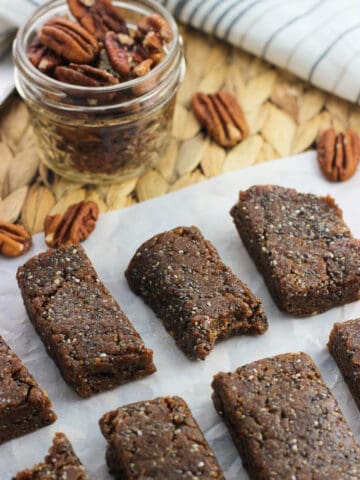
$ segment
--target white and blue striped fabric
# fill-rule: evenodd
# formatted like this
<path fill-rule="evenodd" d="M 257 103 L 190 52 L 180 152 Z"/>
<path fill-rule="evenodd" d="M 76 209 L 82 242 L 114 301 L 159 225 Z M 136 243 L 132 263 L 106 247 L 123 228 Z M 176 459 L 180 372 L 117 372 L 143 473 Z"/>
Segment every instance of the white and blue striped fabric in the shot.
<path fill-rule="evenodd" d="M 207 33 L 212 34 L 294 73 L 298 76 L 325 90 L 356 103 L 360 103 L 360 0 L 170 0 L 159 0 L 172 12 L 177 19 Z M 9 34 L 28 17 L 36 6 L 44 2 L 40 0 L 0 0 L 0 42 L 7 39 Z"/>

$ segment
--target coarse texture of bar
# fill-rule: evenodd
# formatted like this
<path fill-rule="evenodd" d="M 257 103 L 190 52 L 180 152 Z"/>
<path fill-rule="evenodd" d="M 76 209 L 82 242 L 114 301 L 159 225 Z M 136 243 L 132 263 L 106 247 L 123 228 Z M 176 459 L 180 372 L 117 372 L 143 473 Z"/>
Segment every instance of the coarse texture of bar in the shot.
<path fill-rule="evenodd" d="M 113 388 L 127 381 L 152 373 L 156 370 L 152 361 L 152 351 L 146 348 L 141 338 L 115 300 L 100 280 L 85 252 L 81 246 L 73 246 L 48 251 L 32 258 L 23 266 L 19 268 L 17 278 L 28 314 L 50 355 L 56 362 L 64 378 L 83 398 L 99 392 Z"/>
<path fill-rule="evenodd" d="M 45 458 L 44 462 L 38 464 L 31 468 L 18 473 L 12 480 L 90 480 L 84 468 L 76 454 L 75 455 L 72 445 L 64 433 L 56 433 L 53 439 L 53 442 L 48 454 Z"/>
<path fill-rule="evenodd" d="M 144 401 L 131 404 L 121 407 L 104 415 L 99 422 L 103 434 L 108 441 L 107 462 L 110 470 L 118 480 L 138 480 L 142 479 L 163 480 L 167 479 L 176 480 L 187 479 L 191 480 L 212 479 L 224 480 L 223 474 L 212 451 L 184 400 L 176 396 L 171 397 L 160 397 L 150 401 Z"/>
<path fill-rule="evenodd" d="M 329 351 L 334 358 L 352 394 L 355 401 L 360 409 L 360 319 L 355 319 L 340 323 L 335 323 L 330 334 L 328 345 Z"/>
<path fill-rule="evenodd" d="M 126 272 L 126 277 L 131 289 L 145 300 L 163 322 L 167 330 L 174 338 L 179 347 L 191 358 L 204 359 L 210 352 L 218 340 L 231 336 L 245 333 L 258 334 L 264 333 L 267 328 L 267 320 L 260 301 L 247 287 L 221 260 L 214 246 L 202 236 L 201 232 L 195 227 L 179 227 L 172 230 L 155 236 L 140 246 L 130 263 Z"/>
<path fill-rule="evenodd" d="M 23 435 L 55 422 L 56 416 L 52 409 L 51 403 L 45 391 L 41 390 L 36 381 L 31 375 L 18 356 L 14 353 L 0 335 L 0 444 L 12 439 Z"/>
<path fill-rule="evenodd" d="M 276 186 L 254 186 L 240 194 L 238 203 L 232 208 L 231 213 L 240 236 L 262 275 L 275 301 L 281 309 L 298 316 L 305 316 L 320 313 L 330 308 L 357 300 L 360 292 L 360 241 L 353 238 L 342 217 L 342 213 L 331 197 L 320 197 L 310 194 L 299 193 L 295 190 Z"/>
<path fill-rule="evenodd" d="M 323 381 L 319 371 L 310 357 L 304 353 L 289 353 L 256 361 L 239 368 L 234 373 L 220 373 L 215 376 L 213 382 L 213 399 L 216 410 L 223 416 L 244 463 L 252 480 L 276 480 L 280 479 L 295 480 L 354 480 L 360 478 L 360 448 L 356 442 L 344 418 L 334 397 Z"/>

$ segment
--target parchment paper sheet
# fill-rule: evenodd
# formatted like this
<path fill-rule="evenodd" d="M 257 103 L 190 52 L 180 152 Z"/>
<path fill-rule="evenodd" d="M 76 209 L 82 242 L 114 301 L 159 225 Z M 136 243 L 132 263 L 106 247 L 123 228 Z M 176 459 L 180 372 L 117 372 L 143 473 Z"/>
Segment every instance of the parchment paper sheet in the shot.
<path fill-rule="evenodd" d="M 210 384 L 213 375 L 219 371 L 230 371 L 243 364 L 263 357 L 291 351 L 306 351 L 313 357 L 337 399 L 357 438 L 360 434 L 359 413 L 337 368 L 326 347 L 329 332 L 334 322 L 360 317 L 360 301 L 305 319 L 295 319 L 277 309 L 239 238 L 228 212 L 237 199 L 238 191 L 256 184 L 277 184 L 296 188 L 301 191 L 333 195 L 343 210 L 345 219 L 355 236 L 360 237 L 360 172 L 347 183 L 332 184 L 323 179 L 318 169 L 314 152 L 298 156 L 244 169 L 126 209 L 101 216 L 95 231 L 84 246 L 100 277 L 111 291 L 142 336 L 146 345 L 154 350 L 157 373 L 142 380 L 129 383 L 114 390 L 86 400 L 80 398 L 66 385 L 27 318 L 15 278 L 17 267 L 30 257 L 46 249 L 42 234 L 36 236 L 33 249 L 23 258 L 0 260 L 0 333 L 23 360 L 40 385 L 48 391 L 58 417 L 56 424 L 0 446 L 0 480 L 7 480 L 18 471 L 42 460 L 56 431 L 61 431 L 67 434 L 93 480 L 109 480 L 104 458 L 106 444 L 98 428 L 98 418 L 107 411 L 130 402 L 150 399 L 158 395 L 177 394 L 186 400 L 215 452 L 228 480 L 248 478 L 224 425 L 217 415 L 212 405 Z M 177 225 L 198 225 L 206 237 L 216 245 L 223 259 L 262 300 L 270 323 L 268 333 L 259 337 L 243 336 L 220 342 L 204 363 L 189 361 L 176 346 L 159 321 L 148 307 L 130 291 L 124 277 L 124 271 L 136 248 L 150 236 Z"/>

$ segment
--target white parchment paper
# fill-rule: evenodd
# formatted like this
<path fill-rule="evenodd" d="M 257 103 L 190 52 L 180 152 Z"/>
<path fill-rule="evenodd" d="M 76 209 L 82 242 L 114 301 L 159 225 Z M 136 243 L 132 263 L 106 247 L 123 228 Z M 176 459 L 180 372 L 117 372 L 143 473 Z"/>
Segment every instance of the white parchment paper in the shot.
<path fill-rule="evenodd" d="M 52 400 L 58 419 L 55 424 L 0 446 L 0 480 L 7 480 L 18 471 L 42 460 L 56 431 L 61 431 L 67 434 L 93 480 L 109 480 L 104 458 L 106 444 L 98 428 L 98 420 L 103 413 L 126 403 L 153 398 L 160 395 L 177 394 L 187 401 L 224 470 L 227 480 L 248 479 L 240 460 L 223 423 L 212 406 L 210 385 L 213 375 L 219 371 L 228 371 L 248 362 L 267 356 L 293 351 L 305 351 L 312 356 L 338 401 L 357 438 L 360 437 L 359 413 L 337 368 L 325 347 L 332 323 L 360 316 L 360 301 L 337 308 L 323 314 L 304 319 L 295 319 L 277 309 L 239 238 L 228 212 L 237 199 L 238 191 L 256 184 L 277 184 L 296 188 L 300 191 L 333 195 L 343 210 L 345 219 L 355 236 L 360 237 L 360 172 L 348 182 L 333 184 L 324 180 L 318 170 L 314 152 L 241 170 L 123 210 L 102 215 L 95 231 L 84 246 L 100 277 L 111 291 L 144 339 L 146 345 L 154 350 L 154 359 L 158 373 L 86 400 L 79 398 L 63 380 L 52 360 L 48 357 L 42 344 L 26 315 L 15 278 L 17 267 L 30 257 L 46 249 L 42 234 L 35 237 L 33 249 L 24 257 L 12 260 L 0 259 L 0 333 L 21 358 Z M 257 337 L 243 336 L 220 342 L 204 363 L 187 360 L 149 308 L 129 290 L 124 277 L 124 271 L 136 248 L 150 236 L 179 225 L 197 225 L 203 233 L 218 249 L 223 259 L 263 302 L 270 326 L 267 334 Z"/>

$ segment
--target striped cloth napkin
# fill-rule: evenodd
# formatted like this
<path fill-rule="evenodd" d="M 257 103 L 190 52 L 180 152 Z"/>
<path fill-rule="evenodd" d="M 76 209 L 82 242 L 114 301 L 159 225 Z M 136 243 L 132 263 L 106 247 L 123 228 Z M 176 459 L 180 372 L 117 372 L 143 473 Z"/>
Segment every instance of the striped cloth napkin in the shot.
<path fill-rule="evenodd" d="M 360 103 L 360 0 L 174 0 L 159 0 L 172 12 L 177 19 L 198 29 L 214 35 L 288 70 L 318 87 L 356 103 Z M 5 50 L 17 26 L 28 18 L 36 7 L 45 0 L 0 0 L 0 52 Z M 0 103 L 7 87 L 0 69 Z"/>

